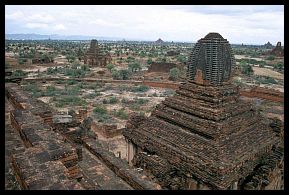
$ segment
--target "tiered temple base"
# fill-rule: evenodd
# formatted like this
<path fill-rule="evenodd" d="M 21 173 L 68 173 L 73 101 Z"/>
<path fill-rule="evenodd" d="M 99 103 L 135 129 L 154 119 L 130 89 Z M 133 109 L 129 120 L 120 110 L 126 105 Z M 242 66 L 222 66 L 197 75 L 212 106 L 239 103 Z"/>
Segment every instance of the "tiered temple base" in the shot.
<path fill-rule="evenodd" d="M 272 153 L 272 146 L 276 144 L 279 140 L 270 129 L 262 121 L 261 117 L 258 112 L 254 110 L 253 106 L 240 100 L 239 95 L 238 88 L 231 84 L 225 84 L 221 86 L 214 86 L 197 84 L 192 82 L 188 82 L 180 86 L 175 95 L 168 98 L 159 105 L 157 107 L 149 118 L 137 117 L 132 117 L 123 133 L 129 144 L 133 149 L 129 151 L 129 155 L 128 160 L 132 160 L 132 156 L 134 156 L 135 165 L 141 166 L 148 169 L 149 165 L 156 163 L 156 158 L 151 155 L 157 155 L 160 162 L 168 162 L 170 168 L 175 178 L 186 178 L 186 182 L 180 182 L 177 188 L 175 183 L 173 188 L 182 189 L 194 188 L 199 189 L 204 189 L 203 185 L 210 189 L 236 189 L 240 187 L 242 180 L 252 172 L 256 166 L 260 164 L 260 159 L 264 159 Z M 159 181 L 163 181 L 164 174 L 155 176 Z M 172 184 L 168 182 L 161 182 L 166 185 L 165 187 L 172 188 Z M 143 152 L 144 152 L 152 158 L 145 157 Z M 171 171 L 165 170 L 166 174 Z M 153 169 L 149 172 L 154 173 Z"/>

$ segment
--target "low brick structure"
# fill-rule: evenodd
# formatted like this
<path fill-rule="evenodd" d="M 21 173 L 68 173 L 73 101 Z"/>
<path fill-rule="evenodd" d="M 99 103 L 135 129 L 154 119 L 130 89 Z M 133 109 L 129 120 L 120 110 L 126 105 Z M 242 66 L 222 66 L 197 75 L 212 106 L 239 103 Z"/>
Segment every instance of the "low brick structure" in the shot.
<path fill-rule="evenodd" d="M 84 141 L 84 143 L 85 147 L 105 163 L 112 170 L 120 177 L 125 181 L 131 185 L 134 189 L 143 190 L 153 190 L 160 189 L 160 186 L 154 183 L 153 183 L 146 178 L 146 176 L 140 174 L 134 169 L 128 166 L 128 164 L 123 160 L 115 156 L 114 154 L 103 148 L 101 144 L 94 140 L 88 139 Z"/>
<path fill-rule="evenodd" d="M 160 62 L 154 62 L 149 66 L 148 71 L 149 72 L 162 72 L 167 73 L 171 70 L 170 69 L 177 67 L 178 66 L 174 63 Z"/>
<path fill-rule="evenodd" d="M 240 95 L 242 96 L 254 98 L 258 98 L 268 100 L 275 102 L 284 102 L 284 93 L 281 92 L 277 90 L 265 88 L 259 87 L 252 87 L 254 88 L 240 90 Z"/>
<path fill-rule="evenodd" d="M 117 125 L 113 125 L 98 123 L 93 122 L 92 125 L 92 131 L 97 132 L 95 133 L 100 133 L 103 137 L 108 138 L 112 138 L 116 136 L 122 135 L 122 129 L 117 128 Z"/>

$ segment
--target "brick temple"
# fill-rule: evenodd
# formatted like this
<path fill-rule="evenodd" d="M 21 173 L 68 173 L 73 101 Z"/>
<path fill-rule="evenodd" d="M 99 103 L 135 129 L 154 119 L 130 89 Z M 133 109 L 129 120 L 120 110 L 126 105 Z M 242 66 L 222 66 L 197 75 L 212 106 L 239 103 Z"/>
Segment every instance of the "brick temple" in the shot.
<path fill-rule="evenodd" d="M 97 40 L 92 40 L 90 44 L 90 47 L 86 54 L 85 53 L 84 59 L 84 63 L 89 65 L 94 66 L 104 67 L 108 64 L 111 63 L 112 59 L 109 53 L 103 53 L 100 49 Z"/>
<path fill-rule="evenodd" d="M 272 49 L 273 50 L 268 53 L 271 55 L 273 55 L 279 57 L 284 57 L 284 50 L 281 45 L 281 42 L 277 42 L 276 46 Z"/>
<path fill-rule="evenodd" d="M 264 123 L 259 112 L 255 110 L 254 106 L 241 100 L 238 87 L 232 84 L 231 80 L 235 63 L 230 43 L 218 33 L 210 33 L 197 42 L 191 53 L 188 65 L 187 80 L 176 91 L 176 95 L 167 98 L 155 108 L 150 117 L 135 115 L 130 118 L 123 133 L 127 142 L 127 160 L 132 165 L 143 169 L 164 188 L 173 189 L 283 189 L 283 148 L 281 139 L 268 125 Z"/>

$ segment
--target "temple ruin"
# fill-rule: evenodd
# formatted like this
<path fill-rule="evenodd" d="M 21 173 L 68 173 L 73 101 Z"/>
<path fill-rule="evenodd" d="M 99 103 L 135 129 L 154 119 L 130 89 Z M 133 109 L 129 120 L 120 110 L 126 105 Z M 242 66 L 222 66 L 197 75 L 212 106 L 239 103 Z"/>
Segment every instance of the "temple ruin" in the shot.
<path fill-rule="evenodd" d="M 159 72 L 168 73 L 171 71 L 169 70 L 178 66 L 174 63 L 162 62 L 154 62 L 149 66 L 148 70 L 149 74 L 151 72 Z"/>
<path fill-rule="evenodd" d="M 127 161 L 133 166 L 144 169 L 149 176 L 154 179 L 165 189 L 197 189 L 201 190 L 212 189 L 284 189 L 283 170 L 284 165 L 283 144 L 281 139 L 272 128 L 278 128 L 278 125 L 270 125 L 264 123 L 260 114 L 252 104 L 247 103 L 240 99 L 239 88 L 231 83 L 231 77 L 235 62 L 230 43 L 218 33 L 210 33 L 204 38 L 199 40 L 191 53 L 188 65 L 187 80 L 176 91 L 176 95 L 167 98 L 155 108 L 150 117 L 135 115 L 131 116 L 123 133 L 127 142 Z"/>
<path fill-rule="evenodd" d="M 273 50 L 269 52 L 269 55 L 273 55 L 279 57 L 284 57 L 284 50 L 281 45 L 281 42 L 277 42 L 277 46 L 276 44 L 275 48 L 271 49 Z"/>
<path fill-rule="evenodd" d="M 156 41 L 154 42 L 157 44 L 163 44 L 165 42 L 160 38 Z"/>
<path fill-rule="evenodd" d="M 103 53 L 100 49 L 97 40 L 92 40 L 90 44 L 90 47 L 84 57 L 84 63 L 93 66 L 104 67 L 108 64 L 111 63 L 112 59 L 109 53 Z"/>
<path fill-rule="evenodd" d="M 110 151 L 104 145 L 91 130 L 92 120 L 87 114 L 86 110 L 80 110 L 78 114 L 70 110 L 68 114 L 61 114 L 52 109 L 45 103 L 34 98 L 23 90 L 20 85 L 13 83 L 5 83 L 5 189 L 46 190 L 105 190 L 160 189 L 159 185 L 153 182 L 137 170 L 129 166 L 126 161 L 116 156 Z"/>
<path fill-rule="evenodd" d="M 273 47 L 273 45 L 268 41 L 265 45 L 264 43 L 264 47 L 267 49 L 272 49 Z"/>

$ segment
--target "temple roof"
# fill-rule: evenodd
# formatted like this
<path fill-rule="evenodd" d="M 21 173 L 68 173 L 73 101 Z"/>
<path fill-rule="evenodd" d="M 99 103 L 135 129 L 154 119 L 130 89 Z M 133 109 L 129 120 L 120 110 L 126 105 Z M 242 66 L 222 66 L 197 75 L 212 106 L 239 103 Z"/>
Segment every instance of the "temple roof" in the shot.
<path fill-rule="evenodd" d="M 224 39 L 219 33 L 211 32 L 212 33 L 208 33 L 204 38 L 205 39 L 214 39 L 219 38 L 220 39 Z"/>
<path fill-rule="evenodd" d="M 225 82 L 230 80 L 232 70 L 235 64 L 235 60 L 232 51 L 232 49 L 228 41 L 222 37 L 219 33 L 209 33 L 203 38 L 198 41 L 192 51 L 189 58 L 187 75 L 190 80 L 196 81 L 196 76 L 199 78 L 203 78 L 206 82 L 203 83 L 214 85 L 221 85 Z M 202 76 L 196 74 L 201 71 Z M 197 82 L 202 83 L 198 81 L 197 81 Z"/>

